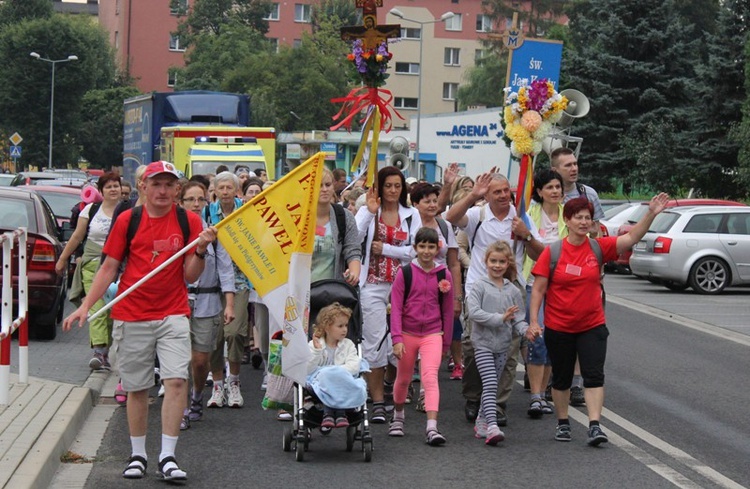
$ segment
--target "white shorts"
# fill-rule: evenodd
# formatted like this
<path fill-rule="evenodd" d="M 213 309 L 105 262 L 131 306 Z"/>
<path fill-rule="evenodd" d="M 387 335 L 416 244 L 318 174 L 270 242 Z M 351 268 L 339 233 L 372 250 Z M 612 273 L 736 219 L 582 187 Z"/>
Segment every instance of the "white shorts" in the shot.
<path fill-rule="evenodd" d="M 392 353 L 392 341 L 390 335 L 386 336 L 387 328 L 387 309 L 391 287 L 391 283 L 377 284 L 366 283 L 362 288 L 360 294 L 360 303 L 362 311 L 363 324 L 362 328 L 363 338 L 362 346 L 363 356 L 372 368 L 385 367 L 389 362 L 389 358 Z"/>
<path fill-rule="evenodd" d="M 159 355 L 161 379 L 188 379 L 188 368 L 191 357 L 190 327 L 188 318 L 183 315 L 173 315 L 160 320 L 137 322 L 126 322 L 115 320 L 113 330 L 113 344 L 111 348 L 115 353 L 115 363 L 121 377 L 123 389 L 127 392 L 135 392 L 149 389 L 154 386 L 154 362 L 155 354 Z"/>

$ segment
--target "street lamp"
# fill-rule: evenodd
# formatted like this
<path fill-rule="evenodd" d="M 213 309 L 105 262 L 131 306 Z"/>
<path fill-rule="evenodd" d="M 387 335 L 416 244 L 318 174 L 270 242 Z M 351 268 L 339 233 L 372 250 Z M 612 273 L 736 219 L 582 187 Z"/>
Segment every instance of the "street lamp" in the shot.
<path fill-rule="evenodd" d="M 424 25 L 433 24 L 446 21 L 456 15 L 452 12 L 447 12 L 441 15 L 440 18 L 427 21 L 421 21 L 405 17 L 403 13 L 395 7 L 389 11 L 390 14 L 403 20 L 419 24 L 420 26 L 419 51 L 419 65 L 418 88 L 417 126 L 416 133 L 415 156 L 415 162 L 418 169 L 420 150 L 420 127 L 421 117 L 422 95 L 423 47 L 423 41 Z"/>
<path fill-rule="evenodd" d="M 50 63 L 52 65 L 51 88 L 50 108 L 49 127 L 49 132 L 48 167 L 50 170 L 53 168 L 52 163 L 53 135 L 53 125 L 54 103 L 55 73 L 56 64 L 59 63 L 78 60 L 77 55 L 69 55 L 67 58 L 59 60 L 53 60 L 41 57 L 37 52 L 31 52 L 30 56 L 36 59 Z"/>

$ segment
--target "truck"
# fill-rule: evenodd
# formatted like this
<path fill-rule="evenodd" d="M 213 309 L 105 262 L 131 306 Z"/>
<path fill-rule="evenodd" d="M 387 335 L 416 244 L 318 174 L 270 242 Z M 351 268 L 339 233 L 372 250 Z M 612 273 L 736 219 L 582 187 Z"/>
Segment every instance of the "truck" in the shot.
<path fill-rule="evenodd" d="M 123 177 L 131 183 L 135 183 L 135 172 L 138 167 L 160 159 L 168 160 L 189 177 L 194 174 L 214 173 L 219 165 L 224 164 L 231 170 L 238 165 L 245 165 L 254 169 L 262 168 L 258 160 L 258 154 L 262 154 L 265 168 L 269 179 L 275 178 L 275 129 L 250 127 L 250 103 L 248 95 L 206 91 L 186 91 L 181 92 L 155 92 L 126 99 L 124 104 Z"/>

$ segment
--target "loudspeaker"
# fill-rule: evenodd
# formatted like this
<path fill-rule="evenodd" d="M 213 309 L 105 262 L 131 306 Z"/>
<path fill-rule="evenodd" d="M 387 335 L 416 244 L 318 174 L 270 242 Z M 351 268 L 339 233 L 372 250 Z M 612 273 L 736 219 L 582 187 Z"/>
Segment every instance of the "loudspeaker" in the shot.
<path fill-rule="evenodd" d="M 576 118 L 580 118 L 586 116 L 590 109 L 590 103 L 587 97 L 579 91 L 574 89 L 567 89 L 560 92 L 560 95 L 565 96 L 568 100 L 568 106 L 564 111 L 561 119 L 557 124 L 563 127 L 569 127 Z"/>
<path fill-rule="evenodd" d="M 390 141 L 389 146 L 389 150 L 392 155 L 397 153 L 402 154 L 408 154 L 409 146 L 408 142 L 405 137 L 397 136 Z"/>
<path fill-rule="evenodd" d="M 408 156 L 404 154 L 398 153 L 393 153 L 389 158 L 389 164 L 396 167 L 403 172 L 403 171 L 407 171 L 410 166 L 410 160 Z"/>
<path fill-rule="evenodd" d="M 549 136 L 542 141 L 542 148 L 545 153 L 549 156 L 554 150 L 564 146 L 563 140 L 555 137 Z"/>

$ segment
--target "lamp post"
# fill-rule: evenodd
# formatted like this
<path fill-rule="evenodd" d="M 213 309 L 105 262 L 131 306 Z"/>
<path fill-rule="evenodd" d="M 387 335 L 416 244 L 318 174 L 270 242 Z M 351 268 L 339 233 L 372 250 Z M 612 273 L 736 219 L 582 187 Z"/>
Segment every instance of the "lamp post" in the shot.
<path fill-rule="evenodd" d="M 390 14 L 403 20 L 415 23 L 420 25 L 419 52 L 419 65 L 418 88 L 417 126 L 416 131 L 415 158 L 417 169 L 419 168 L 420 142 L 420 126 L 421 118 L 422 96 L 423 47 L 423 34 L 425 25 L 443 22 L 455 16 L 453 12 L 447 12 L 442 14 L 440 18 L 427 21 L 420 21 L 415 19 L 407 18 L 398 8 L 394 8 L 389 11 Z"/>
<path fill-rule="evenodd" d="M 64 62 L 79 60 L 76 55 L 69 55 L 67 58 L 59 60 L 53 60 L 41 57 L 37 52 L 31 52 L 30 56 L 36 59 L 50 63 L 52 65 L 51 86 L 50 108 L 49 127 L 49 137 L 48 160 L 48 168 L 52 169 L 53 129 L 54 100 L 55 78 L 55 72 L 56 64 Z"/>

